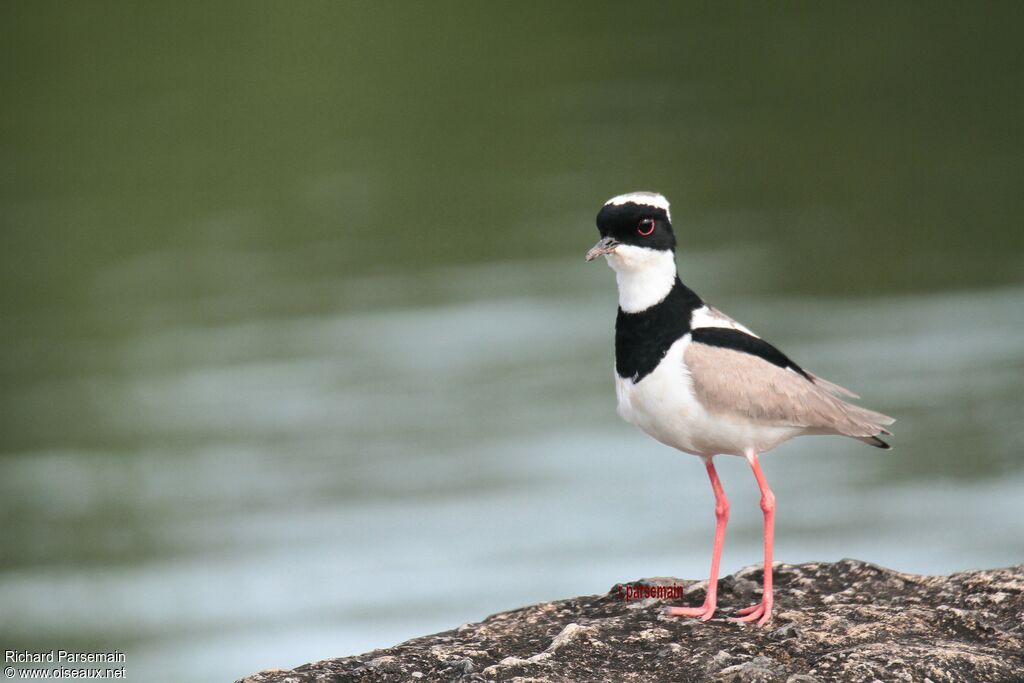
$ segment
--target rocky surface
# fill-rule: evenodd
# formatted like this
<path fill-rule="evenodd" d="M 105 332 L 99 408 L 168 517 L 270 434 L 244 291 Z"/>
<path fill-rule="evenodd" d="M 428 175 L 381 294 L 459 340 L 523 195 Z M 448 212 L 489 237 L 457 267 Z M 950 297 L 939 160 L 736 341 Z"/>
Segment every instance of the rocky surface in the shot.
<path fill-rule="evenodd" d="M 903 574 L 859 561 L 776 566 L 776 610 L 774 620 L 764 628 L 727 622 L 730 612 L 759 600 L 761 569 L 750 567 L 720 581 L 719 615 L 708 623 L 664 616 L 662 607 L 680 601 L 652 598 L 624 601 L 620 586 L 683 584 L 685 604 L 696 605 L 703 600 L 706 583 L 659 578 L 614 586 L 607 594 L 543 603 L 490 616 L 486 620 L 361 655 L 308 664 L 292 670 L 264 671 L 245 678 L 239 683 L 318 683 L 358 681 L 593 681 L 785 683 L 903 681 L 942 683 L 1024 682 L 1024 565 L 1006 569 L 962 572 L 944 578 Z"/>

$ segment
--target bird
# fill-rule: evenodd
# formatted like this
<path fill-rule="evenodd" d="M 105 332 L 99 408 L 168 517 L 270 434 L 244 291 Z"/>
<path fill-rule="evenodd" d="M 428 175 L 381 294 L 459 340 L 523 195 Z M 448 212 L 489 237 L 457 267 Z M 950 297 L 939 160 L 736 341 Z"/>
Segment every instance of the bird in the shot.
<path fill-rule="evenodd" d="M 714 495 L 716 520 L 709 581 L 703 604 L 695 607 L 669 606 L 667 614 L 710 620 L 717 610 L 718 573 L 730 506 L 713 461 L 717 455 L 744 456 L 759 487 L 764 529 L 764 562 L 763 589 L 760 602 L 737 611 L 731 621 L 769 623 L 773 610 L 772 568 L 776 501 L 762 470 L 758 456 L 791 439 L 802 435 L 843 435 L 882 449 L 891 448 L 882 438 L 895 418 L 847 402 L 859 396 L 802 368 L 788 356 L 743 325 L 708 304 L 679 278 L 675 255 L 677 243 L 672 225 L 669 201 L 660 193 L 638 191 L 615 196 L 602 206 L 595 220 L 601 238 L 584 256 L 588 262 L 603 256 L 615 273 L 618 291 L 618 308 L 615 329 L 615 381 L 618 415 L 662 444 L 702 458 Z"/>

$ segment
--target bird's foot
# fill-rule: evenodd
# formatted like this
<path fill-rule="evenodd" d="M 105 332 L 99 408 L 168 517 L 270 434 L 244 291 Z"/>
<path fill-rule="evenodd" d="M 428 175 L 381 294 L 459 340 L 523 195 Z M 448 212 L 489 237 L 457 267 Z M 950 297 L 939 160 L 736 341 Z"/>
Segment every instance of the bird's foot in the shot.
<path fill-rule="evenodd" d="M 688 617 L 694 617 L 698 618 L 702 621 L 706 621 L 712 618 L 716 610 L 716 605 L 713 603 L 710 604 L 706 603 L 699 607 L 681 607 L 671 606 L 666 608 L 665 614 L 669 616 Z"/>
<path fill-rule="evenodd" d="M 732 617 L 728 620 L 738 623 L 751 622 L 756 621 L 758 626 L 762 626 L 769 622 L 772 616 L 773 601 L 770 597 L 757 604 L 738 610 L 738 617 Z"/>

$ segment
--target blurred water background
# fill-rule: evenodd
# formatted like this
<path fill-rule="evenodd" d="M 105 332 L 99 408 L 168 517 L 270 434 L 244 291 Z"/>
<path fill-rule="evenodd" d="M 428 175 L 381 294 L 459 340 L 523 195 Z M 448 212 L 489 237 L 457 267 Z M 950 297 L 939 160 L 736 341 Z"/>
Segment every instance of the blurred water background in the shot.
<path fill-rule="evenodd" d="M 597 237 L 592 218 L 607 196 L 637 189 L 662 190 L 672 201 L 683 277 L 698 292 L 786 350 L 800 364 L 863 394 L 867 405 L 899 417 L 890 453 L 842 439 L 801 439 L 764 458 L 779 504 L 776 558 L 789 562 L 857 557 L 907 571 L 935 573 L 1024 562 L 1024 191 L 1021 5 L 899 4 L 701 7 L 456 3 L 5 3 L 0 13 L 0 254 L 0 648 L 125 650 L 130 680 L 224 682 L 261 668 L 357 653 L 532 602 L 606 590 L 617 581 L 652 575 L 706 576 L 713 525 L 712 499 L 700 462 L 656 444 L 616 418 L 612 377 L 613 273 L 581 258 Z M 734 508 L 722 569 L 729 572 L 760 559 L 761 522 L 755 485 L 743 461 L 725 458 L 720 467 Z"/>

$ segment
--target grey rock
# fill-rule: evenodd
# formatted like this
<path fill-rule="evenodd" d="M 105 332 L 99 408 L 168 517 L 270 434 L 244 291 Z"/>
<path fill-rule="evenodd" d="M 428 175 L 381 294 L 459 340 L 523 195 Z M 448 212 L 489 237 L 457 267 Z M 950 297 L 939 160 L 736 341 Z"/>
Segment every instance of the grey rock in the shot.
<path fill-rule="evenodd" d="M 748 662 L 728 667 L 720 671 L 717 676 L 718 680 L 734 683 L 774 683 L 779 680 L 784 670 L 776 661 L 768 657 L 759 656 Z"/>
<path fill-rule="evenodd" d="M 362 681 L 605 681 L 656 682 L 803 683 L 895 681 L 931 681 L 935 683 L 1020 683 L 1024 669 L 1024 565 L 1005 569 L 972 571 L 937 577 L 904 574 L 859 561 L 775 566 L 775 620 L 765 628 L 728 622 L 725 617 L 758 598 L 759 569 L 750 567 L 720 582 L 719 615 L 707 622 L 666 617 L 663 610 L 671 601 L 647 597 L 642 606 L 621 600 L 617 584 L 609 593 L 535 605 L 493 615 L 479 622 L 361 655 L 306 664 L 295 669 L 266 671 L 250 675 L 237 683 L 342 683 Z M 694 605 L 702 600 L 705 583 L 658 577 L 620 585 L 680 585 L 690 590 L 681 602 Z"/>

